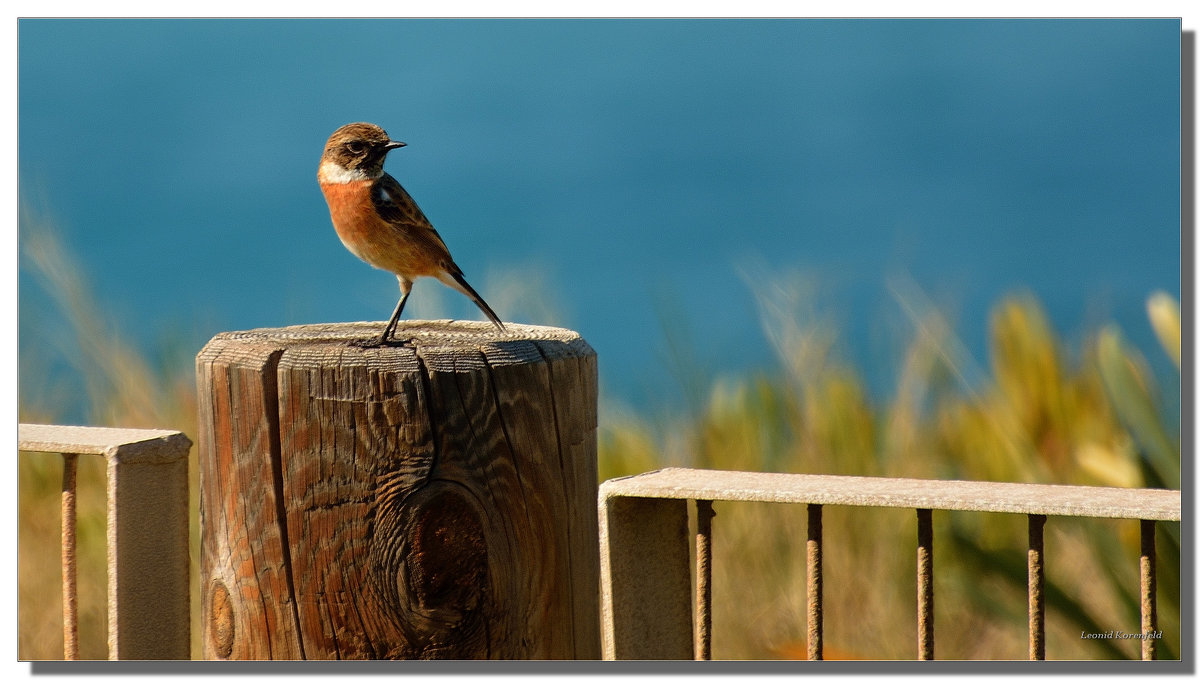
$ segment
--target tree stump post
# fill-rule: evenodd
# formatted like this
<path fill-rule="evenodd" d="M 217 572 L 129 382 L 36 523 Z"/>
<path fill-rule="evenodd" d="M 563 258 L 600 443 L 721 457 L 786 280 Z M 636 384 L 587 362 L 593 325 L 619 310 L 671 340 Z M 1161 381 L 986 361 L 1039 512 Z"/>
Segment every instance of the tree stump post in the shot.
<path fill-rule="evenodd" d="M 484 322 L 406 321 L 396 329 L 402 344 L 364 349 L 350 341 L 379 335 L 381 325 L 366 323 L 300 326 L 216 335 L 198 355 L 202 615 L 206 659 L 566 659 L 599 657 L 596 435 L 597 368 L 595 351 L 576 333 L 562 329 L 512 324 L 503 335 Z"/>

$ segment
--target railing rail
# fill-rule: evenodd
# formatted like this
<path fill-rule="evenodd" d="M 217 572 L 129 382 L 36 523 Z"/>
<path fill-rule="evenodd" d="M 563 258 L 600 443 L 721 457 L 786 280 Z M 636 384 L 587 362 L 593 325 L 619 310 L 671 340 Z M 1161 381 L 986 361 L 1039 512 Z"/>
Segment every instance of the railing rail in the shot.
<path fill-rule="evenodd" d="M 708 658 L 711 645 L 711 508 L 712 501 L 745 501 L 808 504 L 808 657 L 822 659 L 821 508 L 825 505 L 907 508 L 917 510 L 918 659 L 934 659 L 933 510 L 977 511 L 1025 514 L 1029 520 L 1029 659 L 1044 659 L 1043 530 L 1047 515 L 1141 520 L 1142 659 L 1156 659 L 1155 522 L 1181 520 L 1181 492 L 1168 490 L 746 472 L 669 468 L 637 476 L 608 480 L 600 486 L 601 598 L 603 651 L 605 659 Z M 698 628 L 693 631 L 687 501 L 696 501 L 699 530 L 696 559 Z"/>
<path fill-rule="evenodd" d="M 110 659 L 187 659 L 190 655 L 188 520 L 188 451 L 192 443 L 184 434 L 176 431 L 18 424 L 18 450 L 63 455 L 64 465 L 62 501 L 64 656 L 69 659 L 77 658 L 77 622 L 75 608 L 75 473 L 78 455 L 103 455 L 107 462 L 108 645 Z"/>

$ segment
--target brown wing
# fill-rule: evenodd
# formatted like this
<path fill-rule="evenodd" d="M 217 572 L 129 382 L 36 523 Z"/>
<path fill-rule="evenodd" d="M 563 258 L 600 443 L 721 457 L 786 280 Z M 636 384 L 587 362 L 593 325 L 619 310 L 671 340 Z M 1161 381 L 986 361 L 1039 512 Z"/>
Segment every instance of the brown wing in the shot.
<path fill-rule="evenodd" d="M 441 251 L 444 255 L 443 267 L 452 274 L 460 271 L 453 261 L 446 244 L 404 188 L 389 174 L 384 173 L 372 188 L 371 198 L 377 212 L 385 220 L 405 232 L 412 239 L 423 242 L 432 249 Z"/>
<path fill-rule="evenodd" d="M 399 230 L 410 240 L 420 242 L 427 252 L 437 252 L 441 259 L 440 266 L 444 274 L 431 273 L 449 286 L 456 288 L 469 297 L 502 332 L 506 329 L 496 314 L 477 292 L 467 283 L 460 268 L 454 263 L 444 242 L 420 210 L 413 199 L 395 179 L 386 173 L 373 185 L 371 196 L 375 208 L 380 217 Z"/>

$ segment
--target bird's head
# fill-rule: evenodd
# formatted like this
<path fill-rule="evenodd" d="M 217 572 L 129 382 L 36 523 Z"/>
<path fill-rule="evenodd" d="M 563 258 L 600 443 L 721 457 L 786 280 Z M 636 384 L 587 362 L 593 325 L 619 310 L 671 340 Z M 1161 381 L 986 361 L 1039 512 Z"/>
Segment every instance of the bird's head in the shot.
<path fill-rule="evenodd" d="M 321 160 L 321 172 L 323 181 L 346 182 L 358 179 L 375 179 L 382 175 L 384 161 L 389 151 L 405 146 L 405 143 L 391 140 L 385 131 L 378 126 L 368 123 L 351 123 L 336 130 L 327 140 Z"/>

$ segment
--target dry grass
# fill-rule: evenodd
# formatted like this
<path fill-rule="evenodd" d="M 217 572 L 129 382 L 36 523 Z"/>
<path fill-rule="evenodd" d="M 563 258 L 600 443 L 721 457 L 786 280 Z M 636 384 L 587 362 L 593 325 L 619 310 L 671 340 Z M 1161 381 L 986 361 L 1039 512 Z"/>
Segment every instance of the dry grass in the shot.
<path fill-rule="evenodd" d="M 62 245 L 51 224 L 26 206 L 21 206 L 21 267 L 33 275 L 69 324 L 70 334 L 47 337 L 32 350 L 22 348 L 20 422 L 63 423 L 56 399 L 69 399 L 89 407 L 83 425 L 175 429 L 196 440 L 196 405 L 192 357 L 182 355 L 163 361 L 168 370 L 155 366 L 114 328 L 90 293 L 79 266 Z M 59 499 L 62 463 L 59 456 L 22 453 L 19 466 L 20 482 L 19 566 L 20 594 L 18 617 L 20 659 L 62 659 L 61 578 L 59 572 Z M 107 658 L 106 622 L 105 491 L 103 460 L 82 455 L 77 479 L 80 498 L 77 510 L 78 527 L 80 658 Z M 26 384 L 36 380 L 37 372 L 28 370 L 28 364 L 38 365 L 37 349 L 67 356 L 86 388 L 83 395 L 50 390 L 42 394 Z M 193 446 L 190 463 L 192 602 L 199 603 L 198 554 L 198 493 L 195 450 Z M 193 634 L 193 656 L 199 655 L 198 635 Z M 192 629 L 198 630 L 198 607 L 194 607 Z M 38 399 L 28 397 L 28 393 L 48 395 Z"/>
<path fill-rule="evenodd" d="M 910 284 L 900 281 L 894 287 L 899 305 L 910 313 L 911 335 L 890 401 L 878 405 L 869 398 L 857 371 L 836 353 L 838 332 L 819 305 L 811 282 L 800 276 L 753 277 L 772 282 L 756 289 L 765 330 L 778 352 L 778 372 L 714 379 L 698 413 L 661 424 L 625 415 L 601 421 L 601 477 L 631 474 L 670 464 L 722 469 L 1140 487 L 1162 485 L 1178 489 L 1179 433 L 1164 417 L 1143 358 L 1112 326 L 1099 329 L 1074 353 L 1067 351 L 1032 295 L 1016 295 L 1001 301 L 993 310 L 988 365 L 972 360 L 941 314 Z M 714 658 L 752 659 L 804 657 L 806 632 L 804 592 L 806 521 L 803 507 L 718 503 L 714 529 Z M 916 658 L 915 515 L 908 511 L 832 507 L 824 511 L 826 645 L 830 658 L 891 659 Z M 937 657 L 955 659 L 1021 659 L 1027 655 L 1025 574 L 1026 524 L 1024 516 L 935 512 Z M 1080 632 L 1138 631 L 1138 523 L 1054 518 L 1047 524 L 1048 659 L 1138 658 L 1137 641 L 1080 641 Z M 1164 636 L 1160 659 L 1179 654 L 1178 524 L 1162 526 L 1159 532 L 1160 623 Z M 1147 303 L 1167 353 L 1178 358 L 1178 305 L 1161 293 Z"/>

